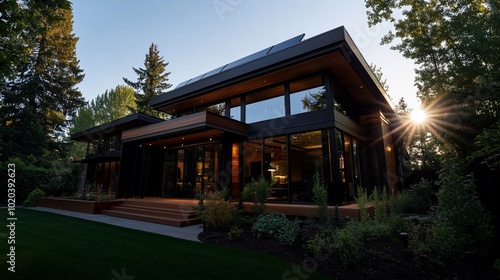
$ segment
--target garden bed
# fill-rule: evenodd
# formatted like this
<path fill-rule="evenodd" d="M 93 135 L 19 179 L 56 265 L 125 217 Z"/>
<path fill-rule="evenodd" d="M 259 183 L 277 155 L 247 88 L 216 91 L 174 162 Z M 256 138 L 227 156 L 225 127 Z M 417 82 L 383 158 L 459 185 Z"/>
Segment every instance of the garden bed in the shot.
<path fill-rule="evenodd" d="M 312 271 L 316 271 L 339 280 L 346 279 L 499 279 L 494 276 L 494 272 L 489 264 L 478 264 L 479 271 L 475 272 L 471 262 L 461 261 L 447 261 L 439 265 L 433 264 L 432 260 L 422 259 L 418 264 L 412 255 L 405 249 L 401 243 L 385 238 L 373 239 L 368 241 L 363 247 L 359 263 L 347 267 L 343 266 L 339 256 L 333 251 L 329 254 L 325 254 L 321 256 L 311 256 L 307 254 L 303 242 L 313 237 L 318 231 L 304 231 L 301 243 L 292 246 L 280 244 L 275 238 L 257 238 L 249 229 L 245 229 L 242 233 L 239 240 L 230 241 L 227 237 L 228 230 L 219 230 L 207 228 L 204 232 L 200 233 L 199 238 L 202 242 L 257 251 L 277 256 L 297 264 L 298 271 L 285 275 L 285 271 L 282 279 L 307 279 L 300 276 L 307 276 Z M 480 273 L 481 278 L 477 278 L 476 273 Z M 302 267 L 307 264 L 307 268 Z"/>
<path fill-rule="evenodd" d="M 78 212 L 92 214 L 98 214 L 102 210 L 110 209 L 113 205 L 114 206 L 121 204 L 122 202 L 121 200 L 101 201 L 89 201 L 76 199 L 66 198 L 39 198 L 37 201 L 37 206 L 57 209 Z"/>

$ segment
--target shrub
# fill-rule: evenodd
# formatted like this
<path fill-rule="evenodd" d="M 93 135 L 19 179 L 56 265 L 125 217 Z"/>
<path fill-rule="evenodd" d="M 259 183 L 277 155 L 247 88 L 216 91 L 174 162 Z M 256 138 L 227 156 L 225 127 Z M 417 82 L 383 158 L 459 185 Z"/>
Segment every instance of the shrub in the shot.
<path fill-rule="evenodd" d="M 296 218 L 295 220 L 291 221 L 288 222 L 284 227 L 280 229 L 277 235 L 278 240 L 281 244 L 290 245 L 294 244 L 298 241 L 298 237 L 299 237 L 301 233 L 300 220 Z"/>
<path fill-rule="evenodd" d="M 332 226 L 335 228 L 342 228 L 344 223 L 342 217 L 341 217 L 338 205 L 336 205 L 334 209 L 334 215 L 332 219 Z"/>
<path fill-rule="evenodd" d="M 373 192 L 374 208 L 374 219 L 378 222 L 380 223 L 385 221 L 387 217 L 386 203 L 385 199 L 386 195 L 380 195 L 378 190 L 376 187 Z"/>
<path fill-rule="evenodd" d="M 250 201 L 254 202 L 253 209 L 255 214 L 260 215 L 265 212 L 265 202 L 270 192 L 270 187 L 273 184 L 262 177 L 260 177 L 258 181 L 253 181 L 250 183 L 246 184 L 242 193 L 242 196 L 245 201 Z"/>
<path fill-rule="evenodd" d="M 0 180 L 7 182 L 7 164 L 14 164 L 16 171 L 16 196 L 17 200 L 22 201 L 26 200 L 30 192 L 37 188 L 43 190 L 47 196 L 59 196 L 64 192 L 74 194 L 80 178 L 79 176 L 83 166 L 68 162 L 52 162 L 44 158 L 37 159 L 29 156 L 27 159 L 15 158 L 11 158 L 5 162 L 0 162 L 0 170 L 6 170 L 0 173 Z M 6 188 L 7 184 L 0 185 L 0 202 L 6 200 L 7 191 Z"/>
<path fill-rule="evenodd" d="M 358 187 L 358 195 L 356 198 L 356 203 L 358 206 L 360 214 L 360 220 L 363 221 L 368 220 L 369 218 L 369 214 L 366 207 L 368 202 L 368 196 L 365 189 Z"/>
<path fill-rule="evenodd" d="M 259 217 L 252 227 L 252 230 L 258 238 L 271 238 L 277 236 L 281 228 L 286 227 L 289 222 L 288 218 L 284 214 L 274 213 L 270 213 L 263 215 L 259 216 Z"/>
<path fill-rule="evenodd" d="M 332 253 L 334 247 L 332 238 L 318 234 L 313 237 L 313 238 L 309 240 L 305 243 L 304 248 L 306 250 L 306 254 L 310 255 L 311 256 L 324 256 L 324 254 L 328 254 Z"/>
<path fill-rule="evenodd" d="M 313 179 L 313 186 L 312 190 L 313 196 L 313 200 L 317 206 L 317 212 L 320 222 L 323 227 L 327 227 L 329 224 L 328 209 L 327 205 L 328 197 L 327 189 L 322 185 L 320 180 L 320 176 L 318 172 L 316 172 Z"/>
<path fill-rule="evenodd" d="M 243 229 L 235 225 L 230 228 L 230 230 L 227 235 L 228 240 L 235 241 L 240 239 L 242 232 L 243 234 Z"/>
<path fill-rule="evenodd" d="M 43 197 L 45 197 L 45 192 L 41 190 L 38 188 L 35 189 L 29 193 L 28 197 L 24 202 L 24 206 L 27 207 L 32 207 L 36 206 L 38 198 Z"/>
<path fill-rule="evenodd" d="M 346 230 L 338 230 L 334 236 L 334 241 L 333 246 L 335 250 L 340 258 L 343 266 L 348 266 L 359 262 L 360 258 L 360 252 L 362 248 L 362 244 L 358 238 L 350 232 L 347 228 Z"/>
<path fill-rule="evenodd" d="M 416 184 L 410 186 L 410 189 L 408 190 L 408 194 L 410 198 L 409 203 L 406 210 L 416 213 L 425 213 L 429 210 L 432 205 L 432 198 L 434 194 L 431 182 L 423 178 L 422 178 L 420 182 Z"/>
<path fill-rule="evenodd" d="M 229 226 L 233 220 L 234 214 L 236 209 L 231 203 L 230 201 L 224 201 L 224 192 L 217 192 L 206 195 L 208 196 L 204 204 L 205 209 L 201 211 L 200 219 L 204 222 L 209 226 L 213 228 L 224 228 Z"/>
<path fill-rule="evenodd" d="M 403 191 L 401 192 L 400 192 L 396 195 L 390 196 L 389 201 L 389 206 L 391 214 L 394 214 L 399 215 L 404 213 L 408 211 L 408 209 L 411 209 L 412 199 L 408 191 Z"/>
<path fill-rule="evenodd" d="M 438 182 L 441 190 L 437 193 L 438 205 L 436 212 L 437 220 L 432 230 L 431 243 L 432 249 L 442 256 L 444 256 L 457 259 L 463 257 L 466 251 L 471 251 L 483 256 L 487 253 L 491 244 L 493 233 L 492 228 L 490 224 L 491 218 L 484 210 L 475 191 L 475 184 L 472 175 L 465 176 L 460 173 L 462 169 L 459 165 L 459 161 L 455 159 L 444 161 L 442 171 L 440 171 Z"/>

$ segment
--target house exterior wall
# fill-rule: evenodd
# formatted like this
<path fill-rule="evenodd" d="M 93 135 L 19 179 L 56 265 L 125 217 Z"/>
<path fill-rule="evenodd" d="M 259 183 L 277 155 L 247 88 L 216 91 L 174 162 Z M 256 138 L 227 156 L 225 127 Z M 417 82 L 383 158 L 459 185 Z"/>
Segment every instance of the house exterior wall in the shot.
<path fill-rule="evenodd" d="M 327 188 L 330 205 L 353 202 L 359 188 L 370 190 L 379 187 L 387 187 L 393 194 L 398 188 L 397 147 L 391 126 L 394 112 L 385 93 L 345 30 L 341 27 L 277 52 L 224 71 L 201 78 L 159 96 L 151 101 L 153 108 L 173 114 L 173 119 L 123 130 L 121 137 L 121 157 L 117 197 L 173 196 L 192 197 L 200 193 L 230 188 L 233 199 L 238 199 L 245 185 L 261 176 L 273 182 L 269 201 L 288 203 L 312 203 L 313 176 L 318 173 L 321 183 Z"/>

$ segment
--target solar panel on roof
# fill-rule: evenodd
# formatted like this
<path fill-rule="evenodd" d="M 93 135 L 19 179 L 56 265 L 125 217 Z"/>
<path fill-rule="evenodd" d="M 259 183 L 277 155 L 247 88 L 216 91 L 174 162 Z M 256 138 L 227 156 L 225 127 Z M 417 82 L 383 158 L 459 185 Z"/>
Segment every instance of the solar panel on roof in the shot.
<path fill-rule="evenodd" d="M 183 86 L 187 84 L 192 80 L 190 79 L 187 80 L 182 82 L 175 87 L 178 88 Z"/>
<path fill-rule="evenodd" d="M 220 72 L 227 66 L 227 64 L 225 65 L 215 69 L 208 72 L 204 75 L 204 78 L 211 76 Z"/>
<path fill-rule="evenodd" d="M 282 50 L 301 42 L 305 34 L 302 34 L 282 42 L 273 46 L 269 47 L 257 52 L 237 60 L 223 66 L 219 67 L 204 74 L 180 83 L 176 88 L 178 88 L 186 85 L 200 80 L 219 73 L 226 70 L 239 66 L 258 59 L 263 57 L 269 54 L 275 53 Z"/>
<path fill-rule="evenodd" d="M 302 40 L 305 35 L 306 34 L 302 34 L 292 38 L 273 46 L 271 50 L 267 53 L 270 54 L 271 54 L 282 50 L 292 46 L 302 41 Z"/>
<path fill-rule="evenodd" d="M 249 62 L 260 58 L 266 55 L 268 52 L 272 47 L 269 47 L 267 48 L 240 59 L 230 63 L 224 68 L 224 71 L 238 66 Z"/>
<path fill-rule="evenodd" d="M 198 76 L 194 78 L 193 78 L 187 83 L 185 85 L 195 82 L 201 79 L 206 75 L 204 74 Z"/>

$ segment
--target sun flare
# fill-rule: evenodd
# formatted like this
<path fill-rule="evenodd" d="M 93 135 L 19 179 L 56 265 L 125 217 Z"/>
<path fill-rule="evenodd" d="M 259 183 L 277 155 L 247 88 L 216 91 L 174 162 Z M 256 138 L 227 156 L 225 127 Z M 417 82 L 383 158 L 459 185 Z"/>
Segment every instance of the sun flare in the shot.
<path fill-rule="evenodd" d="M 411 119 L 414 123 L 420 124 L 424 122 L 427 118 L 426 112 L 424 110 L 420 109 L 415 109 L 413 110 L 412 110 L 410 115 Z"/>

